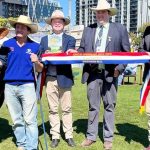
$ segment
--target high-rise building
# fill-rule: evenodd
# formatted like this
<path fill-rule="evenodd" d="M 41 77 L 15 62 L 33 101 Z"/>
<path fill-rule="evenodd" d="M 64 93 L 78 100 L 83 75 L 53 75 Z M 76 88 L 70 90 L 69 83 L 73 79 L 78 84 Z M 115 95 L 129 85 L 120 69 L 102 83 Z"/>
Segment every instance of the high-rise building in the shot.
<path fill-rule="evenodd" d="M 93 11 L 90 10 L 90 7 L 93 7 L 97 5 L 97 0 L 76 0 L 76 24 L 79 25 L 84 25 L 86 26 L 95 22 L 95 13 L 94 15 Z"/>
<path fill-rule="evenodd" d="M 108 0 L 112 7 L 116 7 L 118 10 L 118 11 L 117 15 L 112 17 L 112 21 L 121 23 L 122 24 L 126 26 L 128 31 L 131 32 L 137 32 L 138 29 L 143 23 L 150 22 L 150 0 Z M 86 26 L 90 24 L 95 22 L 95 13 L 93 13 L 90 9 L 90 7 L 96 6 L 98 0 L 76 0 L 76 24 L 79 25 L 83 24 L 82 25 Z"/>
<path fill-rule="evenodd" d="M 115 16 L 115 21 L 123 24 L 127 26 L 128 31 L 132 32 L 136 32 L 140 26 L 142 26 L 143 23 L 150 22 L 150 11 L 148 6 L 150 6 L 150 1 L 148 0 L 116 0 L 115 4 L 117 9 L 118 9 L 118 13 L 116 17 Z"/>
<path fill-rule="evenodd" d="M 18 17 L 20 15 L 26 15 L 30 16 L 31 20 L 36 22 L 40 22 L 46 19 L 47 17 L 51 16 L 52 12 L 57 9 L 62 9 L 58 0 L 0 0 L 0 16 L 2 16 L 6 18 L 13 17 Z"/>
<path fill-rule="evenodd" d="M 27 15 L 27 8 L 28 6 L 24 4 L 22 4 L 21 0 L 0 0 L 0 16 L 5 17 L 3 18 L 15 17 L 13 18 L 17 17 L 22 14 Z"/>
<path fill-rule="evenodd" d="M 63 8 L 59 5 L 61 4 L 57 1 L 59 0 L 22 0 L 22 3 L 26 5 L 28 5 L 28 14 L 32 20 L 33 21 L 40 22 L 44 20 L 48 17 L 51 16 L 52 12 L 57 9 L 61 9 L 60 10 Z"/>

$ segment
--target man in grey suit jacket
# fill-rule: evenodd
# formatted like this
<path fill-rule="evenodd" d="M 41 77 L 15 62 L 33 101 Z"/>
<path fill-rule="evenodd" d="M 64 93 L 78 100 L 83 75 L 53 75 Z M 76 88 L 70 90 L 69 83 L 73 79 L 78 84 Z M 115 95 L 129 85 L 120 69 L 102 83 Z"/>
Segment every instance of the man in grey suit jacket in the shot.
<path fill-rule="evenodd" d="M 145 30 L 142 41 L 140 49 L 140 51 L 145 51 L 150 52 L 150 26 L 148 26 Z M 150 92 L 149 92 L 147 97 L 146 104 L 146 111 L 148 118 L 148 137 L 149 145 L 146 149 L 145 147 L 145 150 L 150 150 Z M 150 68 L 150 63 L 146 63 L 145 66 L 143 76 L 143 81 L 144 83 L 147 75 L 148 75 Z"/>
<path fill-rule="evenodd" d="M 117 79 L 118 75 L 122 73 L 127 65 L 119 64 L 121 65 L 115 64 L 106 64 L 108 65 L 100 64 L 85 64 L 83 68 L 82 83 L 87 83 L 87 95 L 89 103 L 88 126 L 86 134 L 86 139 L 82 142 L 81 146 L 85 147 L 89 146 L 95 142 L 98 132 L 98 124 L 100 104 L 100 99 L 102 98 L 104 105 L 103 133 L 104 143 L 104 149 L 112 149 L 112 144 L 114 129 L 114 111 L 116 103 L 117 89 Z M 119 51 L 125 52 L 129 51 L 130 47 L 128 35 L 126 28 L 122 25 L 118 23 L 109 23 L 109 17 L 115 15 L 117 11 L 116 8 L 111 8 L 109 3 L 105 0 L 99 0 L 96 8 L 91 8 L 96 14 L 97 23 L 91 25 L 85 28 L 80 45 L 78 51 L 81 52 L 121 52 Z"/>
<path fill-rule="evenodd" d="M 66 142 L 67 142 L 69 146 L 74 147 L 75 145 L 73 138 L 72 116 L 71 103 L 71 89 L 74 83 L 73 78 L 72 70 L 70 64 L 67 64 L 63 65 L 46 65 L 47 69 L 46 76 L 46 91 L 49 107 L 49 118 L 51 127 L 50 132 L 52 136 L 52 138 L 51 147 L 54 148 L 58 146 L 60 139 L 60 125 L 59 110 L 59 105 L 61 106 L 63 130 L 65 134 Z M 74 49 L 75 49 L 75 42 L 76 44 L 75 38 L 71 36 L 64 33 L 64 26 L 69 24 L 70 20 L 67 18 L 65 18 L 63 12 L 59 10 L 55 10 L 52 14 L 52 16 L 45 21 L 50 25 L 51 25 L 53 33 L 42 38 L 41 41 L 40 45 L 40 49 L 42 53 L 64 52 L 68 52 Z"/>

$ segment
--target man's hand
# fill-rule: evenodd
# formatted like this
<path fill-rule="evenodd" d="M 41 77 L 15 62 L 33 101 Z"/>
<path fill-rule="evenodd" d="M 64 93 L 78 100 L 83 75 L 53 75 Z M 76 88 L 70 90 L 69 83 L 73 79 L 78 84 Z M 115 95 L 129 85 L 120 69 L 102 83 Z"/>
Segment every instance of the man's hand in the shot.
<path fill-rule="evenodd" d="M 31 53 L 30 57 L 32 62 L 35 63 L 35 70 L 38 72 L 42 72 L 44 66 L 43 65 L 38 59 L 37 55 L 33 53 Z"/>
<path fill-rule="evenodd" d="M 77 50 L 73 49 L 68 49 L 66 52 L 67 54 L 72 53 L 77 53 Z"/>
<path fill-rule="evenodd" d="M 1 71 L 3 64 L 0 60 L 0 71 Z"/>
<path fill-rule="evenodd" d="M 3 65 L 1 61 L 0 62 L 0 66 L 2 66 Z"/>
<path fill-rule="evenodd" d="M 150 52 L 146 52 L 149 56 L 150 56 Z"/>
<path fill-rule="evenodd" d="M 39 61 L 37 55 L 33 53 L 31 53 L 30 58 L 31 58 L 31 62 L 35 63 Z"/>
<path fill-rule="evenodd" d="M 119 70 L 115 69 L 114 72 L 114 77 L 118 77 L 120 73 Z"/>

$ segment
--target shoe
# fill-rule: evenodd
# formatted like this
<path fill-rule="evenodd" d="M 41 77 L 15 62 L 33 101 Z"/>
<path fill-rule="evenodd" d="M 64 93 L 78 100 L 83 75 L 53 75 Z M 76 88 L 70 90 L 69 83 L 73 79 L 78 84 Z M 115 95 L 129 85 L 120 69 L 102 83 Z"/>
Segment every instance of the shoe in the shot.
<path fill-rule="evenodd" d="M 112 148 L 112 142 L 110 141 L 105 141 L 104 144 L 104 149 L 107 150 L 111 150 Z"/>
<path fill-rule="evenodd" d="M 86 138 L 81 144 L 82 147 L 87 147 L 94 143 L 96 141 L 91 140 Z"/>
<path fill-rule="evenodd" d="M 51 146 L 51 148 L 56 148 L 58 145 L 60 141 L 59 139 L 52 139 Z"/>
<path fill-rule="evenodd" d="M 150 150 L 150 144 L 148 147 L 143 150 Z"/>
<path fill-rule="evenodd" d="M 67 142 L 70 147 L 75 147 L 76 146 L 74 142 L 73 138 L 70 138 L 66 139 Z"/>

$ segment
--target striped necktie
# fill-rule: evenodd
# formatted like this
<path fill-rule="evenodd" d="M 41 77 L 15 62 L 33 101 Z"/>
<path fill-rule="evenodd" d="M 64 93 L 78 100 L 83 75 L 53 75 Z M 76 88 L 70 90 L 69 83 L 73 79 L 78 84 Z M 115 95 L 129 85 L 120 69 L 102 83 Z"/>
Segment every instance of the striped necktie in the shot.
<path fill-rule="evenodd" d="M 103 26 L 98 27 L 100 28 L 96 41 L 95 46 L 95 50 L 97 51 L 101 50 L 100 49 L 102 38 L 103 30 Z"/>
<path fill-rule="evenodd" d="M 102 40 L 103 30 L 104 26 L 100 26 L 99 28 L 100 28 L 96 41 L 95 46 L 95 50 L 96 52 L 100 52 L 102 50 L 100 48 Z M 105 65 L 103 64 L 98 64 L 98 70 L 104 69 L 105 67 Z"/>

